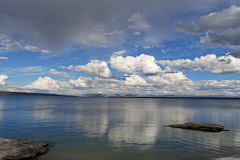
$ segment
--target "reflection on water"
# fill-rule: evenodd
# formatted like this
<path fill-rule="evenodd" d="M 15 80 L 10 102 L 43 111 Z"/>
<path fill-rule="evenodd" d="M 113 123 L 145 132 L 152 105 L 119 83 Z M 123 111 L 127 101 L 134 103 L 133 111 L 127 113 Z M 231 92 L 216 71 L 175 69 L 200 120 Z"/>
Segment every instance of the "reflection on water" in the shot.
<path fill-rule="evenodd" d="M 4 101 L 2 100 L 0 100 L 0 122 L 2 120 L 3 116 L 3 111 L 2 111 L 4 107 Z"/>
<path fill-rule="evenodd" d="M 100 104 L 97 106 L 91 106 L 91 108 L 85 108 L 83 111 L 82 108 L 77 108 L 79 114 L 76 114 L 76 129 L 85 132 L 85 136 L 88 137 L 101 137 L 107 132 L 108 128 L 108 116 L 106 110 L 107 112 L 107 106 L 105 106 Z M 96 112 L 97 111 L 99 112 Z"/>
<path fill-rule="evenodd" d="M 25 138 L 29 140 L 40 142 L 45 141 L 54 143 L 54 145 L 47 154 L 33 159 L 118 159 L 212 159 L 226 157 L 238 157 L 240 144 L 240 108 L 238 100 L 177 99 L 145 98 L 87 98 L 65 97 L 25 96 L 0 96 L 0 137 L 19 138 Z M 192 121 L 216 123 L 224 125 L 232 131 L 228 132 L 222 132 L 216 133 L 187 130 L 165 127 L 164 126 L 170 124 L 190 122 Z"/>
<path fill-rule="evenodd" d="M 128 143 L 133 145 L 137 143 L 138 144 L 146 144 L 153 145 L 157 138 L 157 135 L 160 130 L 160 118 L 157 107 L 155 104 L 147 106 L 146 104 L 142 104 L 140 105 L 136 103 L 130 103 L 124 102 L 126 103 L 122 103 L 123 112 L 124 112 L 122 119 L 122 123 L 119 123 L 113 126 L 109 129 L 108 135 L 109 139 L 111 142 L 120 144 L 121 142 Z"/>
<path fill-rule="evenodd" d="M 42 99 L 36 99 L 33 101 L 32 102 L 31 106 L 34 107 L 34 116 L 36 119 L 37 120 L 45 119 L 45 120 L 50 122 L 51 121 L 54 119 L 53 114 L 54 110 L 51 108 L 55 107 L 53 108 L 59 107 L 55 105 L 49 105 L 49 101 L 50 100 L 46 101 Z"/>

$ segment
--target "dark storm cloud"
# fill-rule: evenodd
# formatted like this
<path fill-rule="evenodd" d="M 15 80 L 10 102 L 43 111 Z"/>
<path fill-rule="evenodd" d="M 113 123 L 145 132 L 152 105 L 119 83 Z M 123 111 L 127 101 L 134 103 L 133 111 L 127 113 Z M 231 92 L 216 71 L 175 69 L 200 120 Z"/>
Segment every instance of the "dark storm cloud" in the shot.
<path fill-rule="evenodd" d="M 62 42 L 70 41 L 76 38 L 81 35 L 88 34 L 92 27 L 99 25 L 99 27 L 102 25 L 108 24 L 114 21 L 118 14 L 129 12 L 131 4 L 124 0 L 120 1 L 104 0 L 79 0 L 43 0 L 39 1 L 25 0 L 18 1 L 14 0 L 9 0 L 7 1 L 1 1 L 0 12 L 1 20 L 1 24 L 6 29 L 10 28 L 12 30 L 16 32 L 23 32 L 28 35 L 28 34 L 32 34 L 35 38 L 36 42 L 37 41 L 41 40 L 42 43 L 49 44 L 53 46 Z M 13 26 L 11 22 L 13 22 Z"/>
<path fill-rule="evenodd" d="M 179 22 L 174 25 L 176 29 L 177 29 L 184 32 L 192 34 L 200 34 L 206 32 L 206 36 L 201 38 L 201 42 L 204 42 L 214 46 L 218 45 L 223 46 L 230 46 L 228 47 L 238 50 L 233 52 L 228 53 L 228 55 L 231 55 L 235 57 L 239 58 L 240 42 L 240 8 L 233 4 L 230 8 L 226 9 L 225 9 L 221 12 L 214 12 L 196 19 L 193 21 L 193 25 L 186 23 Z"/>
<path fill-rule="evenodd" d="M 229 9 L 226 9 L 221 12 L 216 13 L 216 12 L 211 13 L 208 15 L 198 18 L 193 21 L 193 25 L 186 23 L 179 22 L 175 24 L 175 28 L 188 33 L 203 33 L 209 30 L 217 31 L 221 31 L 231 29 L 236 29 L 240 27 L 240 9 L 236 5 L 232 5 Z"/>
<path fill-rule="evenodd" d="M 140 9 L 141 13 L 146 15 L 152 28 L 151 28 L 153 36 L 155 32 L 164 35 L 163 28 L 171 22 L 171 17 L 177 14 L 179 11 L 184 12 L 204 9 L 209 8 L 208 2 L 204 2 L 200 0 L 193 1 L 191 0 L 182 0 L 181 2 L 177 0 L 118 0 L 43 0 L 35 1 L 31 0 L 0 0 L 0 20 L 1 30 L 9 32 L 26 40 L 33 45 L 42 46 L 46 48 L 55 49 L 61 46 L 62 47 L 73 43 L 73 42 L 77 43 L 81 39 L 94 33 L 98 33 L 109 36 L 120 32 L 113 31 L 116 30 L 120 31 L 126 29 L 127 19 L 134 13 Z M 221 2 L 215 0 L 210 3 Z M 98 34 L 98 39 L 101 39 Z"/>
<path fill-rule="evenodd" d="M 209 32 L 207 33 L 208 43 L 213 45 L 217 45 L 218 44 L 223 46 L 226 45 L 235 46 L 240 45 L 240 29 L 237 30 L 227 31 L 225 31 L 220 33 L 214 32 Z"/>
<path fill-rule="evenodd" d="M 240 51 L 233 51 L 226 54 L 228 55 L 232 55 L 233 57 L 240 58 Z"/>

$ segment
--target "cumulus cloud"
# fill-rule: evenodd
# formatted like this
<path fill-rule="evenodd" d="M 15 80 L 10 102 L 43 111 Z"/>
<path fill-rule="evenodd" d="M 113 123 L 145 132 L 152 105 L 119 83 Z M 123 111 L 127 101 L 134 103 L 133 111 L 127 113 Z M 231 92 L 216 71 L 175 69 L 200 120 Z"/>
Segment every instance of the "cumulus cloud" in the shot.
<path fill-rule="evenodd" d="M 70 87 L 66 82 L 62 82 L 58 80 L 55 80 L 49 77 L 45 76 L 44 78 L 40 77 L 35 81 L 30 84 L 31 85 L 27 85 L 23 88 L 29 89 L 33 89 L 48 90 L 60 90 L 66 88 L 70 88 Z"/>
<path fill-rule="evenodd" d="M 209 54 L 205 56 L 202 56 L 199 58 L 196 57 L 194 60 L 186 59 L 180 59 L 171 61 L 167 60 L 161 60 L 156 63 L 158 63 L 162 65 L 174 66 L 185 70 L 194 70 L 194 71 L 198 70 L 202 70 L 201 66 L 202 67 L 204 68 L 204 72 L 220 73 L 223 74 L 235 74 L 240 73 L 240 59 L 234 57 L 230 55 L 223 56 L 217 57 L 217 56 L 213 54 Z"/>
<path fill-rule="evenodd" d="M 240 7 L 235 6 L 237 5 L 232 5 L 230 8 L 226 9 L 221 12 L 217 12 L 211 13 L 208 15 L 198 18 L 194 20 L 193 25 L 186 23 L 179 22 L 175 24 L 175 28 L 186 33 L 199 34 L 206 32 L 206 36 L 201 38 L 200 42 L 207 43 L 213 45 L 228 46 L 232 48 L 237 50 L 237 52 L 234 52 L 228 53 L 236 57 L 239 57 L 240 43 L 240 20 L 239 22 L 240 16 Z"/>
<path fill-rule="evenodd" d="M 3 74 L 1 75 L 0 76 L 0 86 L 5 86 L 6 84 L 6 80 L 8 80 L 8 76 L 7 76 Z"/>
<path fill-rule="evenodd" d="M 0 59 L 4 59 L 8 60 L 10 58 L 4 57 L 0 57 Z"/>
<path fill-rule="evenodd" d="M 125 57 L 119 56 L 115 57 L 111 57 L 110 60 L 111 67 L 116 69 L 120 72 L 133 73 L 137 71 L 140 71 L 141 74 L 146 75 L 153 75 L 161 73 L 169 72 L 173 72 L 170 67 L 167 67 L 165 71 L 162 70 L 156 63 L 156 61 L 154 57 L 149 55 L 141 54 L 141 55 L 136 57 L 128 56 L 124 58 Z"/>
<path fill-rule="evenodd" d="M 180 95 L 184 94 L 185 95 L 200 95 L 204 96 L 211 95 L 226 95 L 230 96 L 235 94 L 235 92 L 239 92 L 240 89 L 239 84 L 240 86 L 240 81 L 238 80 L 223 80 L 219 81 L 213 80 L 193 81 L 185 76 L 182 72 L 177 72 L 179 73 L 167 73 L 160 76 L 151 76 L 147 78 L 154 84 L 154 87 L 160 87 L 162 91 L 176 95 L 180 94 Z"/>
<path fill-rule="evenodd" d="M 195 82 L 195 89 L 198 90 L 232 90 L 230 91 L 238 90 L 240 87 L 239 88 L 240 82 L 239 80 L 223 80 L 219 81 L 213 80 L 205 80 L 203 81 L 199 81 Z"/>
<path fill-rule="evenodd" d="M 87 77 L 83 77 L 81 76 L 76 80 L 71 79 L 69 82 L 70 85 L 74 88 L 93 88 L 95 86 L 95 82 L 91 79 L 93 78 Z"/>
<path fill-rule="evenodd" d="M 68 78 L 72 77 L 65 72 L 60 72 L 55 69 L 50 69 L 49 73 L 56 75 L 62 76 Z"/>
<path fill-rule="evenodd" d="M 217 81 L 215 80 L 193 81 L 181 72 L 176 73 L 166 73 L 159 76 L 150 76 L 144 79 L 144 78 L 138 75 L 125 75 L 120 80 L 114 79 L 105 79 L 96 77 L 95 79 L 88 77 L 80 77 L 76 80 L 72 79 L 66 82 L 55 80 L 49 77 L 40 77 L 29 85 L 22 87 L 22 89 L 34 89 L 54 91 L 60 90 L 65 91 L 70 91 L 85 90 L 89 90 L 89 93 L 97 93 L 101 89 L 102 93 L 106 93 L 109 91 L 114 94 L 118 93 L 133 93 L 137 94 L 141 93 L 146 94 L 152 93 L 153 94 L 163 94 L 186 95 L 204 95 L 202 96 L 211 95 L 237 95 L 240 90 L 240 80 L 225 80 Z"/>
<path fill-rule="evenodd" d="M 151 76 L 147 78 L 150 79 L 153 83 L 154 85 L 158 86 L 171 85 L 175 85 L 177 86 L 185 84 L 190 85 L 188 84 L 193 84 L 193 81 L 187 78 L 186 75 L 185 76 L 182 72 L 179 72 L 175 73 L 167 73 L 160 76 Z"/>
<path fill-rule="evenodd" d="M 44 78 L 40 77 L 29 85 L 24 86 L 23 88 L 26 89 L 31 89 L 48 90 L 61 90 L 76 89 L 93 88 L 95 85 L 96 84 L 94 80 L 93 80 L 89 77 L 84 77 L 80 76 L 77 80 L 70 79 L 69 81 L 65 82 L 63 82 L 59 80 L 55 80 L 50 77 L 45 76 Z"/>
<path fill-rule="evenodd" d="M 95 75 L 103 78 L 114 78 L 115 76 L 116 75 L 112 74 L 106 62 L 105 61 L 91 60 L 90 63 L 89 63 L 85 65 L 79 65 L 74 67 L 75 70 L 81 72 L 91 75 Z"/>
<path fill-rule="evenodd" d="M 65 69 L 67 67 L 63 66 L 57 66 L 60 68 Z"/>
<path fill-rule="evenodd" d="M 137 86 L 146 86 L 151 85 L 147 83 L 146 80 L 141 77 L 142 76 L 136 75 L 132 75 L 130 76 L 125 76 L 125 80 L 123 82 L 124 85 Z"/>
<path fill-rule="evenodd" d="M 71 66 L 65 67 L 70 70 L 74 70 L 74 66 L 73 65 L 69 65 Z M 64 67 L 65 66 L 61 67 L 64 68 Z"/>

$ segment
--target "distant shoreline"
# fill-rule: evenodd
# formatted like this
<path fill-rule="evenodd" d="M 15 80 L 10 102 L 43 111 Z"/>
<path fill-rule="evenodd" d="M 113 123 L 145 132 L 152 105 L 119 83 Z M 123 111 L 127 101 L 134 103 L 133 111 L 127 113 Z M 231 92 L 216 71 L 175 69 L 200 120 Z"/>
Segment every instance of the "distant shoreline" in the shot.
<path fill-rule="evenodd" d="M 0 91 L 0 95 L 31 95 L 48 96 L 62 96 L 71 97 L 88 98 L 170 98 L 187 99 L 233 99 L 240 100 L 240 97 L 232 97 L 210 96 L 203 97 L 199 96 L 175 96 L 171 95 L 155 96 L 136 96 L 118 95 L 108 95 L 92 94 L 76 96 L 77 95 L 62 95 L 58 94 L 36 93 L 18 92 L 12 92 L 4 91 Z"/>
<path fill-rule="evenodd" d="M 65 96 L 65 95 L 51 94 L 41 93 L 35 93 L 21 92 L 14 92 L 0 91 L 0 95 L 38 95 L 53 96 Z M 67 94 L 66 97 L 67 96 L 68 96 Z"/>

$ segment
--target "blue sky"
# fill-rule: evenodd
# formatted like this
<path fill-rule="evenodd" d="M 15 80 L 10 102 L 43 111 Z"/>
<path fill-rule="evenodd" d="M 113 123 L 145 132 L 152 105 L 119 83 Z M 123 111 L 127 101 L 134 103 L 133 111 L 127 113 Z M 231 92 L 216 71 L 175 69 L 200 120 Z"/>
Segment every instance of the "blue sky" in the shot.
<path fill-rule="evenodd" d="M 68 0 L 46 0 L 38 1 L 24 0 L 20 1 L 14 0 L 0 0 L 0 90 L 5 91 L 69 94 L 73 95 L 96 94 L 110 94 L 167 95 L 191 95 L 204 96 L 209 95 L 240 96 L 240 7 L 240 2 L 236 0 L 213 0 L 207 1 L 193 0 L 124 0 L 120 1 L 114 0 Z"/>

